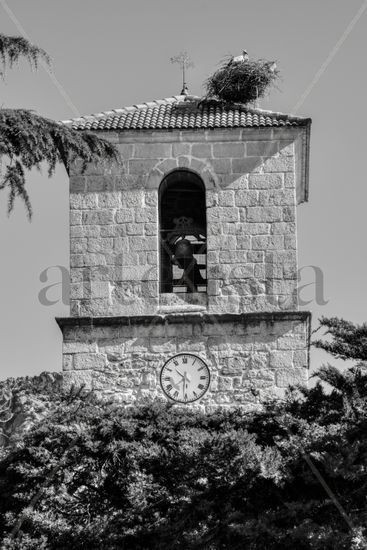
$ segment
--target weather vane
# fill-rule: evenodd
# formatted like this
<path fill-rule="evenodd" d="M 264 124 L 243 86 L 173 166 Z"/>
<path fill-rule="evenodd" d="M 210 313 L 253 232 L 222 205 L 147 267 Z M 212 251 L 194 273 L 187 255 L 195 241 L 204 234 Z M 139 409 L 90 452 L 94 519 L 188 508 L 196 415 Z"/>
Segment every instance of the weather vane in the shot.
<path fill-rule="evenodd" d="M 181 66 L 182 72 L 182 89 L 181 94 L 186 95 L 188 94 L 188 88 L 186 82 L 186 70 L 191 67 L 195 67 L 193 62 L 188 55 L 187 51 L 182 51 L 184 52 L 181 52 L 176 56 L 170 58 L 171 63 L 177 63 Z"/>

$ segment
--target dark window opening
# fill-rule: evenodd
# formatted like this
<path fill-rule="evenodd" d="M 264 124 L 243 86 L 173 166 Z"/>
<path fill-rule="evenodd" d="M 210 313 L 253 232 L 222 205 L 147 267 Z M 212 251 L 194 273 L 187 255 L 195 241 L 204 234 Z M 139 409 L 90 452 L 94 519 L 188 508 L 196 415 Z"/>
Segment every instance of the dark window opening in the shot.
<path fill-rule="evenodd" d="M 177 170 L 165 177 L 161 184 L 159 192 L 160 218 L 160 293 L 181 293 L 206 292 L 207 286 L 206 210 L 205 193 L 205 187 L 200 177 L 187 170 Z"/>

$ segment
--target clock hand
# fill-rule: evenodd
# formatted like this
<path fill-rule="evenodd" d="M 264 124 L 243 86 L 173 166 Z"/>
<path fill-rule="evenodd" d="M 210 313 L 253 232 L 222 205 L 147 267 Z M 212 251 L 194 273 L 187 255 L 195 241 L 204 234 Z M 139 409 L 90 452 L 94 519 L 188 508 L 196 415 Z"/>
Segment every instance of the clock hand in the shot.
<path fill-rule="evenodd" d="M 185 370 L 183 377 L 183 388 L 182 386 L 183 391 L 183 395 L 184 399 L 187 398 L 187 393 L 186 393 L 188 389 L 189 382 L 191 381 L 189 377 L 188 378 L 187 373 Z"/>
<path fill-rule="evenodd" d="M 182 378 L 182 379 L 186 381 L 191 382 L 191 380 L 189 376 L 187 376 L 187 374 L 186 370 L 184 375 L 176 369 L 175 369 L 178 375 L 179 374 Z"/>

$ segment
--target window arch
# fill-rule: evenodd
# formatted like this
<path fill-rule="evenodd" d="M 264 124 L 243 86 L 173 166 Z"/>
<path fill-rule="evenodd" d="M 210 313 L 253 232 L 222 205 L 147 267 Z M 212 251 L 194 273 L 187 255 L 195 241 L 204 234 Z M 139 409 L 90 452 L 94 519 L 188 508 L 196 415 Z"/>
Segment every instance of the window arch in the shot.
<path fill-rule="evenodd" d="M 207 282 L 206 210 L 205 189 L 204 183 L 198 175 L 186 169 L 179 169 L 170 173 L 162 180 L 159 190 L 160 279 L 160 293 L 181 293 L 206 292 Z"/>

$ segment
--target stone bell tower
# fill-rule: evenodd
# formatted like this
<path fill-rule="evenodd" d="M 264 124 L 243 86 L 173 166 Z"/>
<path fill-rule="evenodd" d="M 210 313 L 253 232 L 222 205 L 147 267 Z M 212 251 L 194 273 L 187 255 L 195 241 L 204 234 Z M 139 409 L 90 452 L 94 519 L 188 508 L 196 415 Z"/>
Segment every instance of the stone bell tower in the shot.
<path fill-rule="evenodd" d="M 296 205 L 307 200 L 310 119 L 235 105 L 200 103 L 194 96 L 176 96 L 166 99 L 102 113 L 65 122 L 77 130 L 90 129 L 118 145 L 123 162 L 117 166 L 90 165 L 84 174 L 76 164 L 70 178 L 70 235 L 71 317 L 56 319 L 63 333 L 63 367 L 67 384 L 84 384 L 102 395 L 114 395 L 123 403 L 133 403 L 156 397 L 180 403 L 194 403 L 205 410 L 218 406 L 252 406 L 268 396 L 282 394 L 289 383 L 307 383 L 310 313 L 297 311 L 297 278 Z"/>

